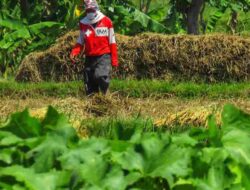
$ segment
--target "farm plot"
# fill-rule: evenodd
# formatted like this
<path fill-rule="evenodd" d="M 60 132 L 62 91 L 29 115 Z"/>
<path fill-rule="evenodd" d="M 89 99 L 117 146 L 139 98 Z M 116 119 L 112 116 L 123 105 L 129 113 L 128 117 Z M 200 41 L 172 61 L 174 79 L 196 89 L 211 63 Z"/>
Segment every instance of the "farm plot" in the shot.
<path fill-rule="evenodd" d="M 77 34 L 76 32 L 71 32 L 60 38 L 59 42 L 44 52 L 36 52 L 29 55 L 24 59 L 16 75 L 16 81 L 40 82 L 36 83 L 0 82 L 0 188 L 9 189 L 53 190 L 72 189 L 120 190 L 131 189 L 164 189 L 168 190 L 197 189 L 221 190 L 226 189 L 249 189 L 250 154 L 249 139 L 250 105 L 249 60 L 250 40 L 241 37 L 220 35 L 200 36 L 164 36 L 157 34 L 144 34 L 133 37 L 118 36 L 120 50 L 127 49 L 120 56 L 121 67 L 114 75 L 118 78 L 112 81 L 109 96 L 96 95 L 90 98 L 84 95 L 82 82 L 65 82 L 81 78 L 82 64 L 73 67 L 68 64 L 68 56 L 63 52 L 68 52 Z M 46 186 L 41 179 L 46 179 Z"/>

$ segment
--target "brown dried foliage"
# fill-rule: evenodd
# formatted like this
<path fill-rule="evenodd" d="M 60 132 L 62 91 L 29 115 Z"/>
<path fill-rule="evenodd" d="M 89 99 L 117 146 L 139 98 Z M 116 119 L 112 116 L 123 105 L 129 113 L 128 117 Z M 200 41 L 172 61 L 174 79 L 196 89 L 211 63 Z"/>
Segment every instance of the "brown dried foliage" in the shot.
<path fill-rule="evenodd" d="M 164 35 L 158 34 L 146 33 L 131 37 L 116 35 L 119 52 L 119 60 L 120 66 L 118 72 L 112 74 L 116 77 L 121 78 L 133 78 L 140 79 L 144 78 L 155 79 L 180 80 L 205 81 L 207 82 L 230 81 L 246 81 L 250 79 L 250 42 L 249 38 L 244 38 L 237 36 L 223 35 L 219 34 L 195 36 L 185 35 Z M 16 80 L 21 81 L 32 81 L 36 82 L 46 80 L 66 81 L 82 78 L 82 73 L 84 58 L 80 60 L 76 67 L 73 67 L 69 58 L 69 53 L 77 38 L 79 32 L 70 32 L 57 40 L 56 44 L 44 52 L 40 52 L 32 53 L 24 59 L 16 75 Z"/>

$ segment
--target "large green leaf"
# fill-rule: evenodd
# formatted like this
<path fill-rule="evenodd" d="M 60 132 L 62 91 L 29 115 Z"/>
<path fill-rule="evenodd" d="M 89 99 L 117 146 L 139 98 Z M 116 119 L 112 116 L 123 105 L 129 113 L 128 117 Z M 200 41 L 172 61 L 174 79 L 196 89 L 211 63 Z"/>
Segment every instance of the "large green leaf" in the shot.
<path fill-rule="evenodd" d="M 15 185 L 11 184 L 8 184 L 1 182 L 0 183 L 1 190 L 26 190 L 28 189 L 18 184 L 13 184 Z"/>
<path fill-rule="evenodd" d="M 229 153 L 233 159 L 242 164 L 250 164 L 250 144 L 248 143 L 250 140 L 250 115 L 247 114 L 236 108 L 232 105 L 226 105 L 224 108 L 222 115 L 223 127 L 222 125 L 223 133 L 222 142 L 224 147 Z"/>
<path fill-rule="evenodd" d="M 56 134 L 62 138 L 65 145 L 70 146 L 75 143 L 78 142 L 79 139 L 76 133 L 76 130 L 70 125 L 68 120 L 64 115 L 57 112 L 53 107 L 49 106 L 45 117 L 41 123 L 42 125 L 43 134 L 50 133 Z"/>
<path fill-rule="evenodd" d="M 19 29 L 21 30 L 16 30 L 16 31 L 5 34 L 3 40 L 0 41 L 0 48 L 2 49 L 6 49 L 10 48 L 10 47 L 15 45 L 16 43 L 20 43 L 16 40 L 20 39 L 24 40 L 25 39 L 30 39 L 31 37 L 31 36 L 28 30 L 26 29 Z"/>
<path fill-rule="evenodd" d="M 45 31 L 45 29 L 46 29 L 50 28 L 54 30 L 58 30 L 58 28 L 63 26 L 63 24 L 58 22 L 54 22 L 49 21 L 45 22 L 42 22 L 30 25 L 29 26 L 30 31 L 37 35 L 38 34 Z"/>
<path fill-rule="evenodd" d="M 8 177 L 14 177 L 16 181 L 25 183 L 24 184 L 24 187 L 29 190 L 52 190 L 56 189 L 56 185 L 57 177 L 53 173 L 41 174 L 37 174 L 32 170 L 34 169 L 26 168 L 25 168 L 21 166 L 14 165 L 14 166 L 2 168 L 0 168 L 0 177 L 4 177 L 4 178 L 8 184 Z M 10 182 L 11 184 L 9 185 L 12 185 L 11 180 Z"/>
<path fill-rule="evenodd" d="M 98 189 L 104 186 L 103 181 L 106 178 L 105 175 L 110 175 L 110 171 L 108 171 L 108 167 L 109 165 L 107 161 L 105 160 L 103 156 L 109 152 L 109 150 L 105 141 L 100 141 L 92 139 L 91 143 L 85 142 L 87 143 L 81 143 L 78 148 L 69 151 L 61 156 L 59 160 L 60 160 L 62 167 L 68 170 L 74 171 L 78 177 L 77 178 L 77 183 L 83 182 L 86 184 L 84 189 L 94 188 L 94 187 Z"/>
<path fill-rule="evenodd" d="M 109 156 L 111 152 L 111 148 L 109 146 L 110 143 L 108 141 L 99 139 L 91 139 L 91 140 L 80 143 L 78 148 L 69 151 L 61 156 L 59 159 L 63 168 L 69 170 L 76 172 L 78 183 L 83 182 L 86 184 L 83 189 L 117 189 L 122 190 L 129 185 L 133 184 L 140 176 L 138 173 L 134 172 L 129 173 L 125 175 L 123 171 L 120 166 L 113 162 L 114 161 L 110 162 Z"/>
<path fill-rule="evenodd" d="M 207 148 L 203 148 L 201 152 L 201 158 L 200 156 L 201 161 L 202 161 L 210 165 L 217 165 L 223 163 L 224 163 L 224 161 L 228 158 L 229 154 L 224 148 L 214 148 L 211 147 Z"/>
<path fill-rule="evenodd" d="M 67 149 L 65 149 L 65 147 L 58 143 L 61 141 L 57 142 L 55 142 L 59 139 L 55 138 L 51 138 L 53 137 L 49 138 L 46 138 L 43 143 L 31 151 L 29 152 L 28 157 L 32 158 L 33 156 L 35 162 L 32 166 L 35 170 L 37 172 L 46 172 L 50 171 L 54 166 L 55 168 L 55 163 L 57 156 L 60 156 L 64 151 L 65 153 Z"/>
<path fill-rule="evenodd" d="M 250 115 L 246 113 L 245 113 L 234 106 L 230 104 L 226 104 L 228 105 L 225 105 L 222 113 L 222 121 L 223 123 L 222 128 L 224 133 L 227 133 L 225 132 L 229 131 L 236 129 L 240 129 L 243 130 L 247 133 L 250 134 Z"/>
<path fill-rule="evenodd" d="M 164 135 L 163 136 L 155 134 L 147 134 L 142 137 L 140 144 L 136 144 L 133 148 L 129 148 L 128 151 L 121 153 L 113 153 L 113 160 L 121 165 L 123 169 L 131 171 L 137 171 L 141 173 L 142 177 L 148 177 L 146 176 L 155 177 L 161 177 L 168 180 L 169 185 L 173 184 L 174 176 L 180 177 L 188 175 L 192 171 L 188 168 L 191 161 L 192 149 L 188 148 L 180 147 L 174 144 L 169 144 L 169 137 Z"/>
<path fill-rule="evenodd" d="M 41 123 L 43 127 L 43 131 L 44 133 L 63 130 L 64 131 L 68 131 L 64 129 L 70 129 L 71 132 L 74 133 L 73 135 L 76 134 L 74 129 L 73 129 L 69 123 L 68 119 L 62 114 L 61 114 L 55 109 L 51 106 L 49 106 L 45 117 L 42 121 Z M 69 134 L 70 137 L 72 134 Z"/>
<path fill-rule="evenodd" d="M 0 44 L 1 49 L 6 49 L 6 50 L 14 44 L 14 42 L 7 41 L 3 40 L 2 41 L 1 39 Z"/>
<path fill-rule="evenodd" d="M 215 116 L 211 115 L 208 118 L 208 126 L 209 142 L 212 144 L 210 145 L 217 146 L 221 146 L 221 130 L 220 132 L 218 125 L 217 127 Z"/>
<path fill-rule="evenodd" d="M 47 172 L 51 170 L 52 168 L 56 168 L 57 166 L 57 158 L 63 154 L 64 153 L 68 151 L 68 147 L 67 145 L 68 143 L 66 138 L 65 140 L 63 136 L 56 134 L 47 134 L 42 143 L 30 151 L 29 151 L 27 156 L 34 159 L 34 164 L 32 165 L 37 173 L 38 172 Z"/>
<path fill-rule="evenodd" d="M 59 159 L 63 168 L 63 169 L 72 170 L 76 169 L 78 165 L 82 164 L 80 163 L 90 162 L 90 164 L 96 161 L 95 159 L 100 160 L 105 155 L 110 152 L 110 149 L 107 141 L 99 139 L 91 139 L 91 140 L 80 142 L 78 146 L 74 149 L 72 149 L 63 154 Z M 94 165 L 93 163 L 93 167 L 95 167 Z M 95 177 L 98 177 L 98 173 L 97 176 Z"/>
<path fill-rule="evenodd" d="M 8 131 L 12 133 L 18 137 L 23 138 L 37 137 L 41 135 L 41 125 L 38 119 L 34 118 L 29 115 L 28 109 L 23 110 L 25 111 L 15 113 L 11 115 L 9 122 L 5 125 L 4 126 L 1 130 L 6 131 Z"/>
<path fill-rule="evenodd" d="M 22 141 L 24 139 L 22 139 L 18 137 L 12 133 L 11 132 L 1 131 L 1 127 L 0 129 L 0 147 L 3 146 L 8 146 L 17 144 L 17 143 Z"/>
<path fill-rule="evenodd" d="M 149 16 L 133 6 L 127 4 L 125 5 L 116 4 L 114 7 L 114 11 L 111 11 L 111 16 L 116 24 L 117 27 L 120 32 L 127 34 L 135 34 L 139 32 L 147 31 L 156 32 L 166 32 L 167 28 L 162 24 L 156 20 L 155 20 Z M 114 13 L 117 16 L 113 16 Z M 112 9 L 107 9 L 110 10 Z"/>
<path fill-rule="evenodd" d="M 26 29 L 26 27 L 20 20 L 8 19 L 0 19 L 0 26 L 8 28 L 12 30 L 21 30 Z"/>
<path fill-rule="evenodd" d="M 173 189 L 174 190 L 196 190 L 195 185 L 195 180 L 193 179 L 185 179 L 179 178 L 181 179 L 177 179 L 179 180 L 174 184 Z"/>
<path fill-rule="evenodd" d="M 221 166 L 212 166 L 209 171 L 207 176 L 206 179 L 202 179 L 196 180 L 197 186 L 198 188 L 196 189 L 201 190 L 223 190 L 230 186 L 229 182 L 226 175 L 225 174 L 225 170 L 223 165 L 219 165 Z"/>
<path fill-rule="evenodd" d="M 68 123 L 66 118 L 51 107 L 49 107 L 47 114 L 41 125 L 38 119 L 30 117 L 27 109 L 22 112 L 13 114 L 10 121 L 1 129 L 5 131 L 0 134 L 3 138 L 0 138 L 0 145 L 16 145 L 21 148 L 23 147 L 27 147 L 29 151 L 28 158 L 34 160 L 33 166 L 35 170 L 39 172 L 48 171 L 55 166 L 56 158 L 64 152 L 78 140 L 75 130 Z M 40 136 L 46 133 L 47 134 L 43 137 Z M 29 137 L 39 137 L 41 138 L 31 138 Z M 22 138 L 26 140 L 22 140 Z"/>
<path fill-rule="evenodd" d="M 198 141 L 195 139 L 191 137 L 186 133 L 182 133 L 184 134 L 177 134 L 172 137 L 172 142 L 177 145 L 182 146 L 189 146 L 193 147 L 193 146 L 197 145 Z"/>
<path fill-rule="evenodd" d="M 157 21 L 160 22 L 164 21 L 166 18 L 166 7 L 160 7 L 158 8 L 157 8 L 149 12 L 147 15 L 151 17 L 152 19 Z"/>
<path fill-rule="evenodd" d="M 167 28 L 162 24 L 155 20 L 154 20 L 150 17 L 144 13 L 138 10 L 139 9 L 134 9 L 134 11 L 132 13 L 133 16 L 135 21 L 137 21 L 142 24 L 142 26 L 146 28 L 150 31 L 155 32 L 166 32 L 167 30 Z"/>
<path fill-rule="evenodd" d="M 13 159 L 12 158 L 12 154 L 16 152 L 16 148 L 14 147 L 10 148 L 1 149 L 0 156 L 0 161 L 4 162 L 4 163 L 9 165 L 10 164 L 11 164 Z M 1 167 L 1 162 L 0 165 Z"/>
<path fill-rule="evenodd" d="M 248 165 L 250 164 L 250 142 L 249 144 L 250 139 L 250 135 L 243 131 L 238 129 L 235 129 L 230 132 L 229 132 L 222 137 L 222 142 L 224 147 L 235 161 L 237 161 L 240 165 L 240 163 Z"/>
<path fill-rule="evenodd" d="M 28 29 L 24 28 L 25 29 L 20 29 L 13 32 L 8 33 L 4 35 L 4 40 L 7 41 L 12 41 L 10 40 L 14 41 L 20 38 L 23 39 L 29 39 L 31 37 L 30 33 Z"/>
<path fill-rule="evenodd" d="M 242 186 L 246 189 L 250 189 L 250 169 L 249 165 L 247 166 L 243 166 L 241 167 L 242 175 Z"/>
<path fill-rule="evenodd" d="M 89 163 L 81 165 L 80 166 L 79 174 L 84 180 L 86 184 L 86 189 L 90 188 L 106 189 L 110 189 L 125 190 L 126 188 L 129 184 L 128 184 L 123 172 L 119 166 L 115 165 L 111 166 L 112 165 L 107 165 L 103 160 L 101 161 L 100 159 L 100 163 L 96 162 L 94 163 L 98 164 L 94 167 L 95 166 Z M 97 179 L 95 174 L 101 178 Z M 134 174 L 133 177 L 136 181 L 136 177 Z M 97 180 L 99 181 L 93 181 L 93 179 Z M 97 171 L 95 172 L 93 174 L 93 171 Z M 102 174 L 101 176 L 99 175 Z"/>
<path fill-rule="evenodd" d="M 223 15 L 224 13 L 224 11 L 219 9 L 220 10 L 218 10 L 211 15 L 210 16 L 208 22 L 207 20 L 207 24 L 206 26 L 207 30 L 211 32 L 212 31 L 213 31 L 217 23 Z"/>

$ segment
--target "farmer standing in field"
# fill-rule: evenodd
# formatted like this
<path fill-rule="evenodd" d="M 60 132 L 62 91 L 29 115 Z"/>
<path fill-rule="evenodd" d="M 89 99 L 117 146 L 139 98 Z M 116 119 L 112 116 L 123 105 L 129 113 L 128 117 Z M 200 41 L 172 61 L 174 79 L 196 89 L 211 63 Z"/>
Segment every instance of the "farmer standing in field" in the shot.
<path fill-rule="evenodd" d="M 114 67 L 118 67 L 117 45 L 116 44 L 114 31 L 113 27 L 112 22 L 107 16 L 100 12 L 99 7 L 96 0 L 84 0 L 84 3 L 86 15 L 80 22 L 80 35 L 77 41 L 77 43 L 72 50 L 70 56 L 72 60 L 77 56 L 83 51 L 85 52 L 86 58 L 84 73 L 84 79 L 86 90 L 86 94 L 89 95 L 96 93 L 102 92 L 103 94 L 107 93 L 109 87 L 111 70 L 111 65 Z"/>

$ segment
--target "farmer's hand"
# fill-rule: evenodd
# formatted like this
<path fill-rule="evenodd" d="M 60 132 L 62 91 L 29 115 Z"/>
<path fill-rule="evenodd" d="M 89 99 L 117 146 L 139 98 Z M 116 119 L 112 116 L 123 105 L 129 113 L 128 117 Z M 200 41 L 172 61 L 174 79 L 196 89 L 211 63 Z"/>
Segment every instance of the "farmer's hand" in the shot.
<path fill-rule="evenodd" d="M 115 75 L 117 75 L 119 70 L 118 67 L 119 66 L 114 66 L 113 65 L 112 70 Z"/>

